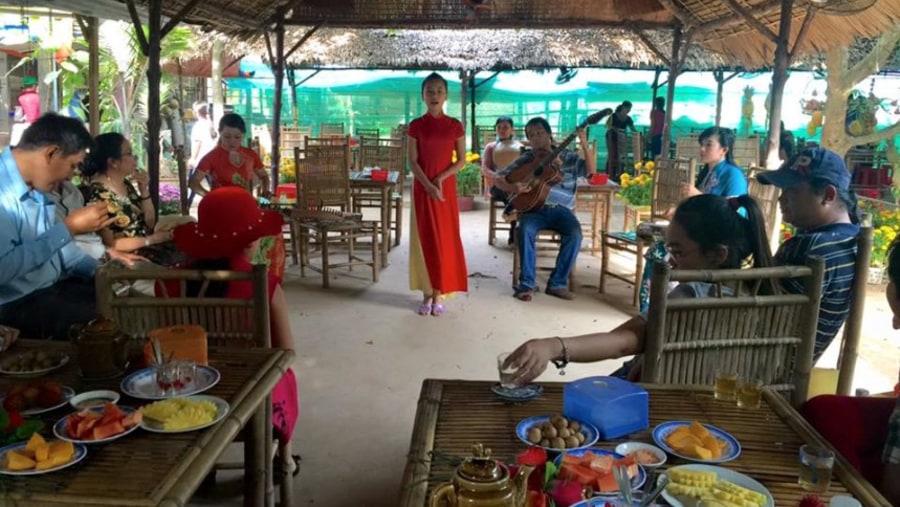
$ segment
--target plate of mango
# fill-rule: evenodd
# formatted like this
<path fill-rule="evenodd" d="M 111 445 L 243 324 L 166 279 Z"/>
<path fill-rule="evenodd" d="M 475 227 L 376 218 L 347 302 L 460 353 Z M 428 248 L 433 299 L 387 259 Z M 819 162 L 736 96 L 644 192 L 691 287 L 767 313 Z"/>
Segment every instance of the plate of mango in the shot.
<path fill-rule="evenodd" d="M 37 475 L 56 471 L 70 466 L 84 459 L 87 454 L 87 449 L 84 445 L 56 439 L 47 441 L 39 434 L 35 433 L 27 442 L 21 442 L 0 448 L 0 474 L 11 475 Z"/>
<path fill-rule="evenodd" d="M 732 435 L 717 427 L 695 421 L 669 421 L 656 426 L 652 435 L 655 443 L 668 453 L 687 460 L 702 463 L 721 463 L 733 460 L 740 455 L 741 449 L 739 442 Z"/>

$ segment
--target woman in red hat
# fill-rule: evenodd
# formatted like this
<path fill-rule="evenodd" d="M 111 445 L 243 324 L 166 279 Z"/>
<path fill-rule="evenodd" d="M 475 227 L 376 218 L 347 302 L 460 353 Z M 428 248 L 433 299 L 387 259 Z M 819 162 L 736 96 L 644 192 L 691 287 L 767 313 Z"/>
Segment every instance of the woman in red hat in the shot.
<path fill-rule="evenodd" d="M 246 272 L 252 270 L 252 260 L 265 258 L 266 251 L 274 242 L 273 238 L 282 234 L 283 219 L 280 213 L 260 209 L 252 195 L 241 187 L 223 187 L 211 191 L 201 202 L 198 209 L 198 222 L 181 226 L 174 230 L 174 242 L 179 248 L 196 261 L 191 268 L 203 270 L 226 270 Z M 292 370 L 288 369 L 272 393 L 273 413 L 273 423 L 279 438 L 290 439 L 298 414 L 298 401 L 296 380 Z M 270 272 L 268 285 L 270 306 L 271 343 L 273 347 L 294 350 L 294 345 L 285 295 L 278 278 Z M 245 299 L 252 297 L 252 285 L 250 281 L 233 282 L 212 282 L 207 289 L 206 296 Z M 199 293 L 201 282 L 187 285 L 188 296 L 195 296 Z"/>

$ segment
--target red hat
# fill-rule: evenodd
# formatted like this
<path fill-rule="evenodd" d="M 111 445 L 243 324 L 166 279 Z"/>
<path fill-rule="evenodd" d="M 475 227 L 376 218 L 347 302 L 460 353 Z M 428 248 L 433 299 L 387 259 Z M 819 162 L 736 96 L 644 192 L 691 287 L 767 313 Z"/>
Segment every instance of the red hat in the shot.
<path fill-rule="evenodd" d="M 191 257 L 197 259 L 208 259 L 227 258 L 246 248 L 254 241 L 263 237 L 281 234 L 283 223 L 283 217 L 279 212 L 261 210 L 252 195 L 240 187 L 230 186 L 216 189 L 207 194 L 202 200 L 198 209 L 198 222 L 177 227 L 173 232 L 175 245 Z"/>

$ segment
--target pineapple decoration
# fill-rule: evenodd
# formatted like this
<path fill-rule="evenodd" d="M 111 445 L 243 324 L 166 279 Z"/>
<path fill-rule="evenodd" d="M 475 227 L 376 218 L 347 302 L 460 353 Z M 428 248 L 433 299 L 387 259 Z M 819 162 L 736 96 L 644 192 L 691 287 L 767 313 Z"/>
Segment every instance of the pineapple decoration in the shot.
<path fill-rule="evenodd" d="M 847 114 L 845 124 L 846 132 L 854 136 L 858 136 L 868 134 L 872 132 L 877 124 L 876 113 L 876 109 L 880 104 L 880 100 L 874 94 L 874 88 L 875 80 L 872 78 L 868 96 L 864 96 L 862 92 L 857 91 L 853 91 L 848 99 Z"/>
<path fill-rule="evenodd" d="M 807 100 L 801 100 L 802 113 L 812 116 L 807 125 L 806 132 L 807 136 L 811 137 L 815 136 L 818 130 L 823 124 L 824 116 L 823 112 L 825 107 L 825 102 L 820 100 L 819 100 L 817 91 L 813 90 L 811 99 Z"/>
<path fill-rule="evenodd" d="M 748 136 L 752 133 L 753 127 L 753 120 L 754 108 L 753 99 L 754 89 L 748 86 L 743 89 L 742 114 L 739 127 L 739 135 L 744 136 Z"/>

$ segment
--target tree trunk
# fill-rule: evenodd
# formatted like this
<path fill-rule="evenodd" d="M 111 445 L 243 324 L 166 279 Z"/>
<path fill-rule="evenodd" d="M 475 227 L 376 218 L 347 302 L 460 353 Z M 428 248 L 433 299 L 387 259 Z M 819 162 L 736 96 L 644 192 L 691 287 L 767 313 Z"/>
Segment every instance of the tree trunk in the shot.
<path fill-rule="evenodd" d="M 778 40 L 776 47 L 771 89 L 771 101 L 769 111 L 768 136 L 766 150 L 766 168 L 775 169 L 780 165 L 779 151 L 781 112 L 785 85 L 788 78 L 787 71 L 789 63 L 789 42 L 794 0 L 782 0 Z"/>
<path fill-rule="evenodd" d="M 147 124 L 148 150 L 147 166 L 149 177 L 149 190 L 154 207 L 158 217 L 159 203 L 160 147 L 160 131 L 161 127 L 160 106 L 160 85 L 162 73 L 160 65 L 162 16 L 162 0 L 150 0 L 148 8 L 148 23 L 149 27 L 147 63 L 147 68 L 146 72 L 148 89 Z"/>
<path fill-rule="evenodd" d="M 680 66 L 680 55 L 683 33 L 680 27 L 673 30 L 672 49 L 672 53 L 670 59 L 670 66 L 667 81 L 666 118 L 662 136 L 662 149 L 661 154 L 662 158 L 668 158 L 670 153 L 670 143 L 671 137 L 675 87 L 677 77 L 681 71 Z"/>
<path fill-rule="evenodd" d="M 211 86 L 212 92 L 213 114 L 211 117 L 214 125 L 218 126 L 218 123 L 224 113 L 224 100 L 222 87 L 224 42 L 216 40 L 213 44 L 211 60 Z"/>

